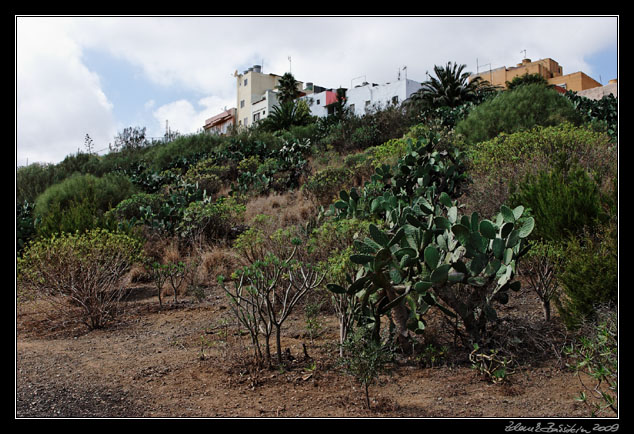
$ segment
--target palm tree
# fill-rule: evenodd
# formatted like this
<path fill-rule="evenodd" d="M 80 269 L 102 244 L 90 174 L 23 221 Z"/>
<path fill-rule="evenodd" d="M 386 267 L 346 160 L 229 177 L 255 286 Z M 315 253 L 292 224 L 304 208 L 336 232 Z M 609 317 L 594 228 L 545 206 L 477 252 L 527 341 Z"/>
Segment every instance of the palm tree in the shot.
<path fill-rule="evenodd" d="M 262 127 L 269 131 L 277 131 L 289 128 L 294 125 L 305 125 L 311 120 L 310 111 L 304 101 L 297 102 L 293 101 L 280 102 L 281 103 L 273 108 L 269 114 L 262 122 Z"/>
<path fill-rule="evenodd" d="M 434 70 L 436 77 L 429 76 L 428 80 L 422 83 L 422 87 L 411 97 L 412 103 L 419 103 L 430 108 L 445 107 L 454 108 L 468 102 L 477 101 L 483 93 L 490 91 L 496 88 L 478 77 L 472 80 L 469 80 L 471 73 L 467 72 L 463 72 L 467 65 L 459 65 L 453 62 L 448 62 L 446 66 L 434 66 Z"/>
<path fill-rule="evenodd" d="M 299 96 L 300 92 L 297 88 L 298 82 L 290 72 L 286 72 L 280 79 L 277 87 L 278 91 L 278 99 L 281 104 L 295 100 Z"/>

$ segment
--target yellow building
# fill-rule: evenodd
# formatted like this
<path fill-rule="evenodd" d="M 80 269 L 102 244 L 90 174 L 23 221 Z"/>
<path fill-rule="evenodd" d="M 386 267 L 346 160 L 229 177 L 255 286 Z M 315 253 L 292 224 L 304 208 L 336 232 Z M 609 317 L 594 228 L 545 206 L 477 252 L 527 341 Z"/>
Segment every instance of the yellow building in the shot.
<path fill-rule="evenodd" d="M 559 86 L 567 90 L 578 92 L 584 90 L 602 86 L 600 83 L 588 76 L 583 72 L 579 72 L 563 75 L 563 69 L 557 62 L 549 58 L 545 58 L 534 62 L 529 59 L 524 59 L 515 67 L 508 68 L 502 67 L 478 73 L 471 76 L 470 81 L 477 77 L 489 82 L 494 85 L 500 86 L 506 89 L 506 81 L 510 82 L 514 77 L 521 76 L 528 74 L 538 74 L 542 76 L 551 84 Z"/>
<path fill-rule="evenodd" d="M 262 74 L 260 65 L 255 65 L 241 74 L 235 73 L 234 75 L 237 80 L 237 101 L 236 126 L 251 126 L 256 121 L 267 116 L 269 111 L 261 108 L 262 102 L 267 96 L 267 91 L 274 89 L 278 86 L 281 76 L 274 74 Z M 254 119 L 253 104 L 259 104 L 256 115 L 258 119 Z M 298 81 L 298 90 L 302 89 L 303 83 Z"/>

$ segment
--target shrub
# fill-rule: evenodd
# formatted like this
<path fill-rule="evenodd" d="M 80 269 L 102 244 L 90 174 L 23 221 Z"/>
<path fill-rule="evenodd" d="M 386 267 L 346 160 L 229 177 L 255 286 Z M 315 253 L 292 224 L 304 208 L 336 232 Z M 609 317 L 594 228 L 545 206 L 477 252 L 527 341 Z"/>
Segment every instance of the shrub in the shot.
<path fill-rule="evenodd" d="M 469 143 L 473 144 L 494 138 L 502 132 L 509 133 L 530 129 L 536 126 L 549 126 L 556 125 L 564 121 L 580 124 L 581 119 L 571 102 L 555 91 L 538 84 L 522 85 L 513 91 L 500 92 L 496 97 L 486 101 L 471 111 L 469 115 L 456 125 L 456 132 L 463 135 Z"/>
<path fill-rule="evenodd" d="M 109 226 L 104 216 L 109 209 L 133 194 L 134 187 L 129 179 L 123 175 L 113 173 L 100 178 L 90 175 L 75 175 L 61 182 L 50 187 L 37 198 L 34 211 L 35 216 L 41 219 L 41 223 L 37 232 L 42 236 L 47 236 L 55 233 L 81 231 L 102 226 Z"/>
<path fill-rule="evenodd" d="M 468 150 L 469 160 L 469 175 L 473 182 L 469 185 L 469 191 L 464 201 L 467 208 L 482 215 L 490 215 L 508 200 L 509 188 L 522 182 L 528 174 L 536 175 L 542 171 L 549 171 L 557 165 L 564 167 L 577 164 L 601 183 L 601 190 L 606 191 L 612 188 L 610 184 L 616 175 L 617 164 L 616 147 L 611 144 L 609 136 L 603 133 L 596 132 L 587 127 L 576 127 L 568 122 L 557 126 L 547 127 L 536 127 L 529 131 L 518 132 L 510 135 L 502 134 L 491 140 L 474 145 Z"/>
<path fill-rule="evenodd" d="M 345 167 L 328 167 L 318 172 L 312 176 L 303 184 L 302 189 L 303 192 L 320 204 L 326 204 L 331 202 L 337 195 L 341 189 L 349 185 L 353 176 L 353 172 L 349 169 Z"/>
<path fill-rule="evenodd" d="M 38 224 L 38 220 L 33 215 L 33 204 L 27 201 L 23 201 L 25 202 L 16 204 L 16 246 L 18 254 L 20 254 L 26 245 L 36 234 L 36 225 Z"/>
<path fill-rule="evenodd" d="M 231 301 L 230 306 L 234 314 L 240 323 L 247 328 L 251 336 L 256 360 L 259 362 L 266 361 L 267 365 L 272 366 L 270 343 L 271 334 L 275 331 L 277 358 L 279 366 L 283 364 L 282 356 L 281 329 L 284 322 L 291 314 L 293 309 L 306 294 L 319 286 L 324 278 L 324 274 L 312 266 L 294 258 L 301 240 L 294 240 L 295 247 L 287 258 L 283 260 L 272 254 L 268 254 L 263 260 L 258 260 L 251 265 L 237 270 L 234 274 L 234 290 L 229 289 L 225 286 L 223 277 L 219 276 L 219 281 Z M 259 338 L 260 334 L 264 334 L 264 356 L 263 356 Z"/>
<path fill-rule="evenodd" d="M 121 284 L 123 276 L 140 257 L 142 244 L 124 234 L 111 232 L 101 229 L 95 229 L 84 233 L 64 234 L 30 244 L 17 264 L 18 276 L 18 284 L 25 290 L 44 297 L 50 301 L 71 321 L 80 321 L 90 329 L 101 328 L 108 322 L 115 319 L 120 312 L 120 303 L 125 291 Z"/>
<path fill-rule="evenodd" d="M 587 228 L 591 229 L 595 227 L 602 216 L 601 199 L 597 184 L 580 168 L 572 169 L 567 172 L 558 167 L 548 172 L 544 171 L 536 176 L 530 175 L 517 187 L 517 191 L 512 192 L 509 199 L 511 206 L 522 204 L 530 209 L 536 221 L 535 237 L 543 240 L 554 241 L 562 240 L 571 235 L 575 236 Z"/>
<path fill-rule="evenodd" d="M 221 188 L 223 180 L 229 180 L 231 173 L 231 169 L 227 166 L 218 165 L 215 158 L 207 158 L 190 167 L 183 176 L 184 181 L 191 184 L 198 184 L 199 189 L 204 190 L 210 195 L 217 193 Z"/>
<path fill-rule="evenodd" d="M 214 202 L 206 201 L 197 201 L 190 203 L 184 211 L 182 219 L 177 228 L 177 231 L 181 237 L 186 238 L 192 241 L 209 242 L 219 242 L 227 238 L 230 234 L 232 229 L 244 214 L 246 207 L 238 202 L 235 198 L 231 197 L 227 198 L 222 197 Z"/>
<path fill-rule="evenodd" d="M 611 138 L 615 143 L 618 138 L 618 102 L 617 98 L 610 94 L 606 95 L 599 100 L 595 100 L 578 95 L 572 91 L 567 91 L 565 96 L 571 100 L 577 110 L 585 120 L 603 129 Z"/>
<path fill-rule="evenodd" d="M 158 213 L 160 207 L 163 202 L 162 198 L 160 194 L 137 193 L 128 198 L 120 202 L 113 208 L 106 213 L 106 217 L 112 217 L 120 221 L 129 221 L 134 222 L 139 221 L 143 221 L 148 212 L 154 213 Z"/>
<path fill-rule="evenodd" d="M 577 375 L 584 389 L 576 399 L 586 404 L 592 408 L 592 417 L 596 417 L 605 410 L 609 409 L 618 416 L 618 406 L 617 402 L 618 390 L 618 318 L 616 310 L 603 308 L 598 311 L 598 317 L 593 321 L 585 323 L 581 334 L 571 345 L 565 348 L 565 352 L 571 359 L 572 363 L 568 365 Z M 582 380 L 582 375 L 587 376 L 592 382 L 591 387 Z M 586 395 L 586 390 L 591 393 Z"/>
<path fill-rule="evenodd" d="M 55 166 L 51 164 L 43 164 L 36 163 L 26 166 L 18 167 L 16 171 L 16 203 L 23 203 L 26 201 L 33 203 L 39 195 L 55 182 Z"/>
<path fill-rule="evenodd" d="M 370 409 L 369 386 L 376 382 L 380 374 L 389 372 L 389 364 L 393 359 L 393 349 L 389 346 L 376 341 L 372 337 L 372 331 L 364 327 L 360 327 L 350 336 L 345 341 L 343 345 L 343 352 L 344 356 L 340 359 L 340 364 L 344 368 L 345 372 L 354 377 L 364 388 L 367 408 Z"/>
<path fill-rule="evenodd" d="M 565 260 L 558 272 L 558 278 L 563 291 L 562 297 L 557 302 L 557 307 L 561 317 L 566 325 L 570 328 L 577 328 L 585 319 L 595 320 L 597 306 L 616 306 L 618 294 L 618 241 L 615 227 L 609 225 L 601 228 L 595 235 L 587 233 L 582 237 L 574 238 L 567 243 L 564 253 Z"/>

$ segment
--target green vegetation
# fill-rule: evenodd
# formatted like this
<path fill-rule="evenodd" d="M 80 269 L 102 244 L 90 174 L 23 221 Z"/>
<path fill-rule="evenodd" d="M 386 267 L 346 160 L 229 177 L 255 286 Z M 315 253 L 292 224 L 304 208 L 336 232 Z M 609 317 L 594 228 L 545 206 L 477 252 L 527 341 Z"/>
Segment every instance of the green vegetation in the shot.
<path fill-rule="evenodd" d="M 293 81 L 284 79 L 283 105 L 254 127 L 221 136 L 206 134 L 176 135 L 163 143 L 146 141 L 143 128 L 124 129 L 110 153 L 101 156 L 80 152 L 55 165 L 34 164 L 17 169 L 16 190 L 17 287 L 20 301 L 36 296 L 58 303 L 60 313 L 93 329 L 115 322 L 123 306 L 124 277 L 154 284 L 160 307 L 177 306 L 185 287 L 201 301 L 209 287 L 224 288 L 233 318 L 249 338 L 254 361 L 262 368 L 292 369 L 283 347 L 288 317 L 303 311 L 310 337 L 327 336 L 320 314 L 335 314 L 339 327 L 338 352 L 342 367 L 365 387 L 366 405 L 370 407 L 368 388 L 398 355 L 434 365 L 456 353 L 463 364 L 468 359 L 491 382 L 507 381 L 516 360 L 508 356 L 499 328 L 514 321 L 502 307 L 515 297 L 523 280 L 542 302 L 545 327 L 565 326 L 576 342 L 567 353 L 578 372 L 587 371 L 604 386 L 597 411 L 616 408 L 613 380 L 617 372 L 610 355 L 616 349 L 614 324 L 604 321 L 618 309 L 618 201 L 616 100 L 610 97 L 595 102 L 571 93 L 563 95 L 528 76 L 513 81 L 508 91 L 495 90 L 483 82 L 467 83 L 464 67 L 451 62 L 439 68 L 408 104 L 375 110 L 360 118 L 347 109 L 342 89 L 333 115 L 320 119 L 309 116 L 308 106 L 292 98 Z M 453 337 L 453 344 L 429 339 L 443 332 Z M 164 289 L 173 291 L 174 301 L 163 299 Z"/>
<path fill-rule="evenodd" d="M 567 121 L 578 125 L 581 120 L 581 116 L 570 101 L 562 97 L 559 93 L 540 84 L 526 84 L 509 91 L 502 92 L 473 109 L 466 118 L 458 123 L 456 127 L 457 132 L 464 135 L 468 143 L 473 144 L 492 139 L 502 133 L 509 134 L 539 126 L 552 126 Z"/>

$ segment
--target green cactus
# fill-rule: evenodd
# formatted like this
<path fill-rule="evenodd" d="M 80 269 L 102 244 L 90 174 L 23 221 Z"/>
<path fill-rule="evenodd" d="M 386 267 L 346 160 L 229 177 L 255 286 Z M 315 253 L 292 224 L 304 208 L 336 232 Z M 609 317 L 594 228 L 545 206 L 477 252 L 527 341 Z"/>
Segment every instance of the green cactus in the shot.
<path fill-rule="evenodd" d="M 493 302 L 506 303 L 509 299 L 508 290 L 519 290 L 519 282 L 513 280 L 517 261 L 527 250 L 526 239 L 534 227 L 534 220 L 524 215 L 524 207 L 518 206 L 514 210 L 502 205 L 499 214 L 490 220 L 481 218 L 477 213 L 459 216 L 459 205 L 453 200 L 466 180 L 459 152 L 433 151 L 434 136 L 410 144 L 407 154 L 393 167 L 385 165 L 377 168 L 372 182 L 384 185 L 380 191 L 364 188 L 360 194 L 354 189 L 340 192 L 340 200 L 334 204 L 335 216 L 383 219 L 382 229 L 374 225 L 370 225 L 370 237 L 355 241 L 351 261 L 359 266 L 359 271 L 347 289 L 333 285 L 327 287 L 335 293 L 345 293 L 360 300 L 360 315 L 378 331 L 382 315 L 390 313 L 396 325 L 398 337 L 404 344 L 407 329 L 418 333 L 426 326 L 422 317 L 433 305 L 452 317 L 460 316 L 472 342 L 478 342 L 485 331 L 487 321 L 496 318 Z"/>

